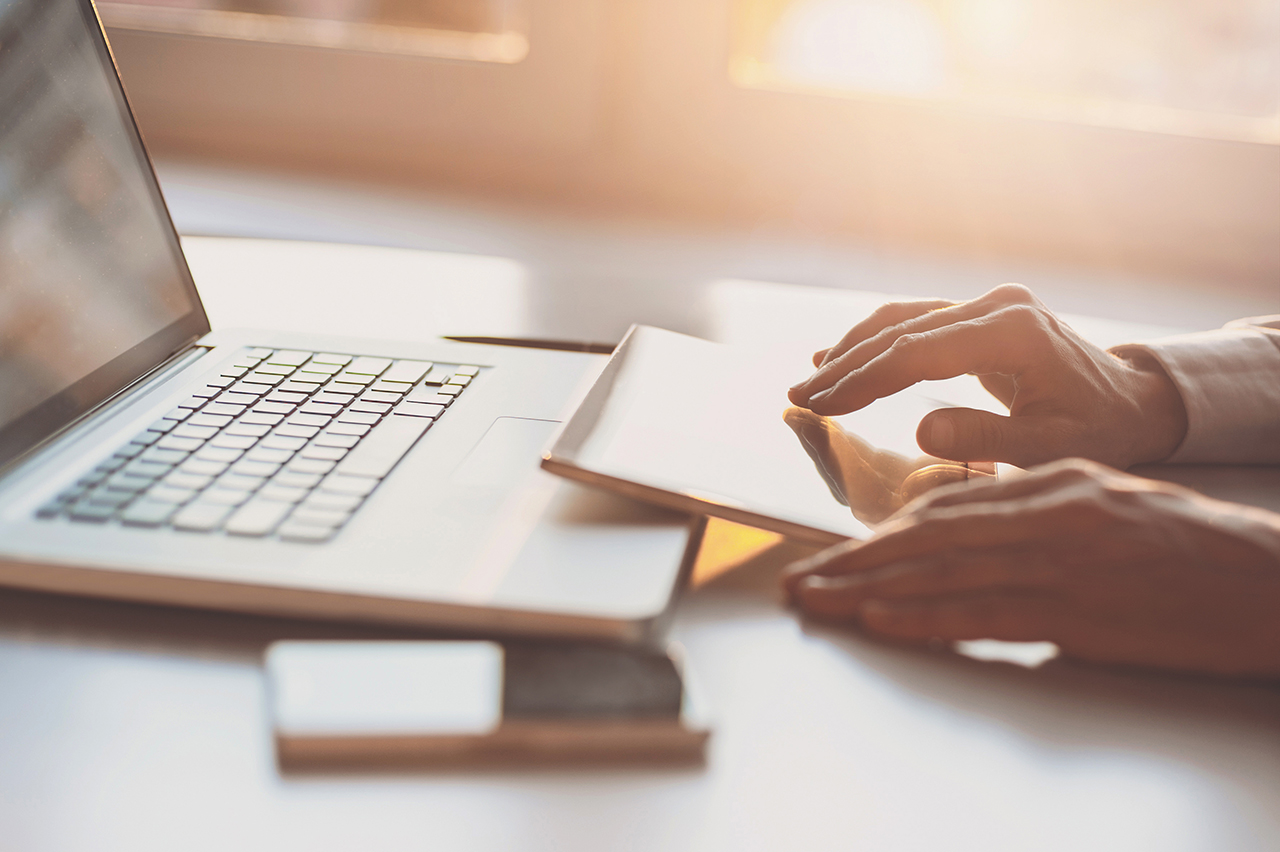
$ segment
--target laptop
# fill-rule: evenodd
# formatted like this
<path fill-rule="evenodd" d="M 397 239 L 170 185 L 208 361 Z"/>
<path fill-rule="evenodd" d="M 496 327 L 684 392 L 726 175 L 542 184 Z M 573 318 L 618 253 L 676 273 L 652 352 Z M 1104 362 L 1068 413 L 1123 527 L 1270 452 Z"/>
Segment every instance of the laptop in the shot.
<path fill-rule="evenodd" d="M 100 23 L 89 0 L 5 0 L 0 3 L 0 584 L 30 589 L 265 613 L 402 623 L 455 630 L 630 639 L 642 637 L 663 616 L 697 546 L 698 525 L 685 515 L 645 508 L 563 482 L 537 469 L 540 451 L 604 365 L 600 354 L 449 343 L 404 343 L 266 332 L 211 331 L 118 78 Z"/>

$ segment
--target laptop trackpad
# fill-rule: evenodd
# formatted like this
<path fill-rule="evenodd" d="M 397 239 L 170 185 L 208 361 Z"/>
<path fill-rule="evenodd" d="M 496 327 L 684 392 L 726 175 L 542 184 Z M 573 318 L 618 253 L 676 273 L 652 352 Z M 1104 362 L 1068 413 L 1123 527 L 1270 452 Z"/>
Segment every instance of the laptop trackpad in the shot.
<path fill-rule="evenodd" d="M 492 488 L 505 488 L 514 485 L 530 472 L 539 468 L 541 454 L 560 425 L 558 421 L 541 420 L 512 417 L 500 417 L 495 420 L 477 445 L 471 450 L 451 476 L 450 481 L 458 485 Z"/>

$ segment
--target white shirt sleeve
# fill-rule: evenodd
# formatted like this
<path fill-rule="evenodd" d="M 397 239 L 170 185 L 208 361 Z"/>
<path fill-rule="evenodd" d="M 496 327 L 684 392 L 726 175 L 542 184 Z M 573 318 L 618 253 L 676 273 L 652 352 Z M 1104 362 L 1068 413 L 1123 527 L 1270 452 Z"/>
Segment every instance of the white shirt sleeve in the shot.
<path fill-rule="evenodd" d="M 1114 348 L 1117 355 L 1132 349 L 1146 350 L 1162 364 L 1181 393 L 1188 417 L 1188 431 L 1183 441 L 1166 461 L 1182 463 L 1223 463 L 1280 464 L 1280 315 L 1234 321 L 1221 330 L 1166 338 L 1152 342 Z"/>

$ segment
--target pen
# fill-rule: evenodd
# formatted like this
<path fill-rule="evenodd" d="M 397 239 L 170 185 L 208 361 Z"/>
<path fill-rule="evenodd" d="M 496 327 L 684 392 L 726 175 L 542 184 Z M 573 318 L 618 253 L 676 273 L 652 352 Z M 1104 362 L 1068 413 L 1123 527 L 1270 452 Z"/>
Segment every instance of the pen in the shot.
<path fill-rule="evenodd" d="M 568 351 L 602 354 L 609 354 L 614 351 L 616 344 L 595 343 L 591 342 L 554 340 L 530 338 L 469 336 L 443 336 L 444 339 L 456 342 L 553 350 Z"/>

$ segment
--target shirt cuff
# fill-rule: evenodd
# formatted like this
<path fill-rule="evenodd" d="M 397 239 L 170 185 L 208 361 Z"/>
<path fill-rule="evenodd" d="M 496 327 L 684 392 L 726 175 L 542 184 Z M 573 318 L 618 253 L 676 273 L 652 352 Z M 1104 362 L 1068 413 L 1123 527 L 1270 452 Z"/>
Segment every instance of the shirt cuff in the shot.
<path fill-rule="evenodd" d="M 1171 337 L 1142 344 L 1132 344 L 1112 349 L 1118 356 L 1133 350 L 1145 351 L 1157 359 L 1177 386 L 1186 408 L 1188 424 L 1186 437 L 1166 462 L 1181 463 L 1209 463 L 1280 464 L 1280 332 L 1253 325 Z"/>

